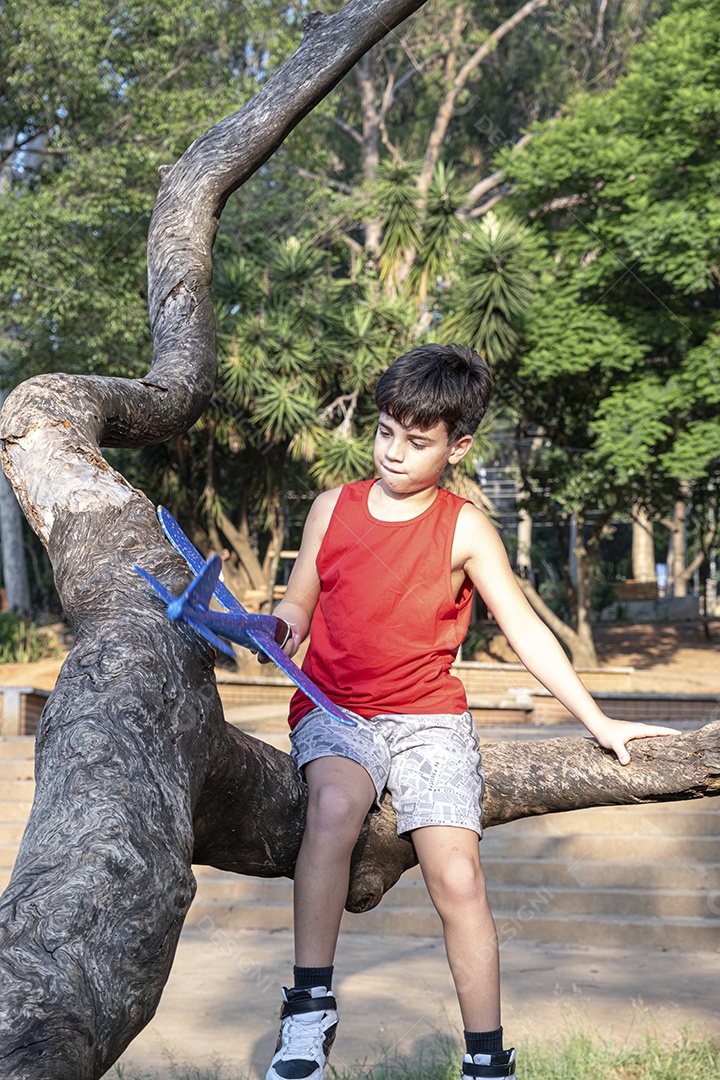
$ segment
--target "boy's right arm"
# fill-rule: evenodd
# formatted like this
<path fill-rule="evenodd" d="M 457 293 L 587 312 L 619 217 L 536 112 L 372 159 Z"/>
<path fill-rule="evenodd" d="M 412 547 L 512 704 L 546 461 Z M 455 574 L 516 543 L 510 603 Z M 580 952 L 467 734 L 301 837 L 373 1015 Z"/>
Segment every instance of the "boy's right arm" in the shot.
<path fill-rule="evenodd" d="M 313 503 L 305 524 L 299 553 L 290 576 L 284 596 L 273 611 L 274 615 L 284 620 L 290 626 L 291 636 L 283 647 L 286 654 L 292 657 L 308 634 L 313 613 L 319 597 L 321 585 L 316 566 L 316 559 L 340 492 L 340 487 L 320 494 Z"/>

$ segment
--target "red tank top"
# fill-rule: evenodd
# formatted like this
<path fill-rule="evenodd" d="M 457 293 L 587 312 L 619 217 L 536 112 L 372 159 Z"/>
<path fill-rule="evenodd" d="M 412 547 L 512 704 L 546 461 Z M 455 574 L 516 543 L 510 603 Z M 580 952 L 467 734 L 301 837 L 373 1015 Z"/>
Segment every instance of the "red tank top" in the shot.
<path fill-rule="evenodd" d="M 367 718 L 379 714 L 463 713 L 468 707 L 463 684 L 449 672 L 469 625 L 473 583 L 466 576 L 457 601 L 451 588 L 452 548 L 458 514 L 466 501 L 440 488 L 432 506 L 408 521 L 385 521 L 374 518 L 368 508 L 368 495 L 375 480 L 353 483 L 342 488 L 316 559 L 322 589 L 312 620 L 310 644 L 302 666 L 304 671 L 335 703 Z M 291 700 L 289 719 L 291 729 L 314 705 L 299 689 Z"/>

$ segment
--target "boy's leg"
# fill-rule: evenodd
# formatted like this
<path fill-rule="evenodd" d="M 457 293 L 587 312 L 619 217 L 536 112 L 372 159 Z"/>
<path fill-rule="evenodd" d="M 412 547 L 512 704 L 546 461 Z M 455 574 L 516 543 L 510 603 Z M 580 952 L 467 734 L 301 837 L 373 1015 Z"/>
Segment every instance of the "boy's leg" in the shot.
<path fill-rule="evenodd" d="M 480 864 L 478 834 L 470 829 L 444 826 L 430 826 L 414 830 L 411 835 L 430 896 L 442 920 L 447 956 L 457 993 L 465 1030 L 473 1032 L 490 1032 L 500 1028 L 500 993 L 497 933 L 487 899 L 484 876 Z"/>
<path fill-rule="evenodd" d="M 303 766 L 308 789 L 308 805 L 306 825 L 295 871 L 294 902 L 296 968 L 304 968 L 303 975 L 310 974 L 309 969 L 331 969 L 343 910 L 348 891 L 350 858 L 365 817 L 376 797 L 375 784 L 364 767 L 348 758 L 329 756 L 314 759 Z M 309 987 L 305 980 L 293 990 L 284 990 L 280 1032 L 276 1049 L 266 1080 L 288 1080 L 299 1077 L 309 1080 L 322 1080 L 324 1066 L 334 1040 L 337 1023 L 337 1009 L 329 985 Z"/>
<path fill-rule="evenodd" d="M 320 967 L 332 965 L 343 910 L 348 893 L 350 858 L 364 820 L 376 797 L 374 782 L 366 770 L 356 762 L 342 757 L 330 756 L 316 759 L 304 766 L 304 774 L 308 789 L 308 804 L 306 825 L 294 875 L 295 965 L 303 967 Z"/>

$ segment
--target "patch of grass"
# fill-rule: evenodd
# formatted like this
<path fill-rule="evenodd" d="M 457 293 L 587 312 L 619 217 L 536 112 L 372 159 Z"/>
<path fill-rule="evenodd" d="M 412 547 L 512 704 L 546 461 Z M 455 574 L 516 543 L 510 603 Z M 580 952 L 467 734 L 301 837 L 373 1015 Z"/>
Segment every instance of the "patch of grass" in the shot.
<path fill-rule="evenodd" d="M 0 663 L 32 663 L 42 659 L 57 657 L 59 652 L 52 631 L 43 628 L 31 621 L 22 619 L 13 611 L 0 612 Z"/>
<path fill-rule="evenodd" d="M 720 1075 L 720 1046 L 710 1040 L 693 1040 L 687 1037 L 675 1045 L 668 1045 L 655 1038 L 650 1038 L 640 1047 L 622 1048 L 591 1038 L 583 1033 L 575 1033 L 557 1048 L 549 1052 L 537 1046 L 524 1051 L 521 1058 L 522 1070 L 519 1074 L 523 1080 L 703 1080 Z"/>
<path fill-rule="evenodd" d="M 109 1077 L 116 1077 L 120 1080 L 157 1080 L 158 1076 L 168 1077 L 168 1080 L 250 1080 L 248 1073 L 224 1066 L 220 1063 L 216 1063 L 211 1066 L 202 1068 L 192 1066 L 171 1064 L 161 1075 L 156 1072 L 137 1072 L 134 1068 L 130 1071 L 123 1065 L 115 1067 L 112 1073 L 105 1074 Z"/>
<path fill-rule="evenodd" d="M 709 1080 L 720 1077 L 720 1044 L 708 1039 L 693 1039 L 686 1035 L 678 1044 L 670 1045 L 649 1037 L 641 1047 L 621 1048 L 579 1032 L 551 1046 L 533 1045 L 518 1049 L 518 1080 Z M 344 1070 L 326 1069 L 327 1080 L 459 1080 L 460 1054 L 454 1046 L 440 1048 L 423 1057 L 388 1057 L 370 1066 L 360 1065 Z M 162 1075 L 170 1080 L 249 1080 L 249 1074 L 217 1064 L 205 1069 L 174 1065 Z M 117 1066 L 114 1075 L 123 1080 L 156 1080 L 157 1073 L 129 1073 L 123 1068 Z"/>

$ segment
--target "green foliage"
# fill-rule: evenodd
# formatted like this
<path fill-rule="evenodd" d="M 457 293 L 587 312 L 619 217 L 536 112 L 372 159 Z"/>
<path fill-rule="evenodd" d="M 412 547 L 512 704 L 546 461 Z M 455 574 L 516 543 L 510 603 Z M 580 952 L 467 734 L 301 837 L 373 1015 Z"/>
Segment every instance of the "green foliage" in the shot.
<path fill-rule="evenodd" d="M 500 219 L 492 211 L 465 233 L 457 267 L 458 282 L 446 303 L 448 314 L 442 321 L 441 334 L 445 341 L 462 341 L 478 351 L 493 365 L 505 357 L 510 357 L 517 349 L 519 340 L 518 329 L 533 300 L 537 287 L 536 276 L 529 263 L 538 245 L 527 228 L 512 218 Z"/>
<path fill-rule="evenodd" d="M 572 90 L 587 83 L 604 88 L 623 67 L 642 18 L 656 18 L 668 0 L 649 0 L 640 16 L 631 4 L 608 5 L 599 39 L 586 10 L 550 4 L 502 41 L 460 94 L 428 192 L 420 199 L 416 179 L 436 112 L 447 89 L 451 46 L 459 66 L 517 6 L 506 0 L 486 8 L 466 6 L 459 39 L 451 45 L 455 5 L 439 0 L 374 49 L 367 62 L 386 92 L 380 166 L 373 184 L 363 157 L 363 101 L 354 75 L 344 81 L 226 207 L 216 246 L 216 298 L 221 354 L 220 381 L 210 410 L 193 431 L 167 445 L 115 456 L 134 482 L 188 515 L 246 514 L 254 548 L 262 554 L 264 530 L 283 520 L 286 491 L 302 492 L 366 474 L 371 467 L 372 387 L 378 372 L 401 351 L 430 337 L 471 339 L 497 366 L 504 409 L 542 374 L 539 401 L 556 419 L 573 399 L 571 369 L 604 393 L 617 372 L 631 372 L 658 312 L 643 312 L 639 329 L 607 304 L 591 304 L 606 288 L 603 258 L 588 262 L 581 237 L 562 264 L 554 263 L 555 242 L 503 214 L 473 222 L 467 216 L 469 194 L 500 145 L 513 143 L 530 121 L 553 115 Z M 206 126 L 246 101 L 292 51 L 300 37 L 299 15 L 271 1 L 238 5 L 224 0 L 159 0 L 153 5 L 86 0 L 81 4 L 21 0 L 0 6 L 0 131 L 26 148 L 0 161 L 0 224 L 4 242 L 0 273 L 0 351 L 4 383 L 48 369 L 142 376 L 150 363 L 143 245 L 161 165 L 172 162 Z M 699 446 L 710 452 L 712 416 L 695 417 L 664 460 L 667 476 L 677 475 Z M 590 447 L 580 429 L 605 422 L 604 414 L 573 408 L 572 446 Z M 683 393 L 708 394 L 700 351 L 683 381 Z M 370 219 L 382 226 L 380 258 L 362 247 Z M 700 280 L 702 256 L 691 269 L 679 254 L 688 282 Z M 684 221 L 678 208 L 663 225 L 666 238 Z M 606 464 L 598 458 L 580 473 L 595 480 Z M 566 334 L 570 309 L 579 323 L 574 338 Z M 583 259 L 584 279 L 574 274 Z"/>
<path fill-rule="evenodd" d="M 531 211 L 545 237 L 552 260 L 529 323 L 528 348 L 521 373 L 547 382 L 583 375 L 581 399 L 590 437 L 585 443 L 599 465 L 615 474 L 619 484 L 632 483 L 644 468 L 670 480 L 701 480 L 718 469 L 720 428 L 717 411 L 717 337 L 720 324 L 720 168 L 715 150 L 720 120 L 720 5 L 717 0 L 701 6 L 680 2 L 635 52 L 627 73 L 612 90 L 601 96 L 581 94 L 567 117 L 539 128 L 526 151 L 506 160 L 518 195 L 517 207 Z"/>
<path fill-rule="evenodd" d="M 0 663 L 32 663 L 36 661 L 57 656 L 59 651 L 51 633 L 31 621 L 19 618 L 15 611 L 0 612 Z"/>
<path fill-rule="evenodd" d="M 378 176 L 374 200 L 381 213 L 382 241 L 379 266 L 382 280 L 395 289 L 399 283 L 398 275 L 402 261 L 407 252 L 417 250 L 421 241 L 421 213 L 418 201 L 416 179 L 419 168 L 417 164 L 400 164 L 391 159 L 382 164 Z"/>
<path fill-rule="evenodd" d="M 133 0 L 121 7 L 103 0 L 83 0 L 83 4 L 25 1 L 0 5 L 0 128 L 8 147 L 30 145 L 30 151 L 8 153 L 0 166 L 0 230 L 4 238 L 0 266 L 0 349 L 7 368 L 3 383 L 46 369 L 144 375 L 150 361 L 146 306 L 145 238 L 156 192 L 158 166 L 174 161 L 201 130 L 238 106 L 266 75 L 267 62 L 290 33 L 279 9 L 246 8 L 220 0 L 162 0 L 150 5 Z M 270 21 L 276 21 L 279 29 L 267 30 Z"/>
<path fill-rule="evenodd" d="M 425 201 L 421 237 L 413 266 L 408 284 L 420 304 L 425 303 L 430 288 L 434 288 L 447 277 L 455 260 L 456 251 L 462 243 L 464 225 L 458 214 L 467 201 L 467 188 L 457 180 L 455 169 L 445 167 L 441 161 L 436 167 Z"/>
<path fill-rule="evenodd" d="M 720 175 L 716 150 L 720 119 L 720 1 L 714 0 L 700 8 L 682 0 L 635 49 L 626 75 L 604 94 L 581 92 L 560 117 L 532 128 L 533 139 L 518 153 L 504 148 L 496 158 L 513 191 L 497 213 L 511 240 L 516 218 L 525 216 L 524 237 L 507 247 L 526 286 L 521 303 L 511 308 L 502 260 L 493 258 L 492 234 L 468 236 L 456 283 L 445 304 L 444 336 L 471 338 L 492 359 L 498 395 L 518 445 L 528 447 L 521 467 L 529 510 L 565 533 L 570 513 L 584 523 L 585 565 L 592 572 L 605 523 L 638 499 L 660 516 L 680 497 L 694 507 L 695 551 L 713 517 L 720 466 L 720 360 L 720 244 L 717 227 L 720 210 Z M 556 607 L 573 615 L 578 596 L 566 570 L 564 583 L 554 575 L 544 583 Z M 587 581 L 585 604 L 591 605 L 592 580 Z"/>

